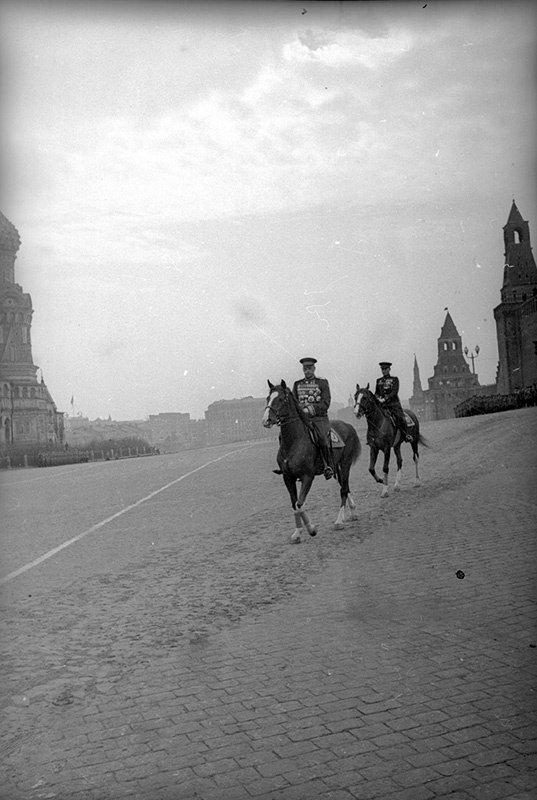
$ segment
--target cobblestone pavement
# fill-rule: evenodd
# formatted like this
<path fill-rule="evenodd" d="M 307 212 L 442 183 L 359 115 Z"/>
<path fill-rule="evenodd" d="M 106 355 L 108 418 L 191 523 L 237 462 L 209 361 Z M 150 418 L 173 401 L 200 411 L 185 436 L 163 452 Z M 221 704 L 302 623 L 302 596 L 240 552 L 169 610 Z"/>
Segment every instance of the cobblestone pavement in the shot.
<path fill-rule="evenodd" d="M 392 800 L 530 800 L 537 791 L 535 531 L 536 511 L 535 408 L 436 424 L 425 431 L 434 446 L 422 455 L 423 487 L 411 489 L 410 465 L 402 492 L 382 500 L 366 472 L 367 452 L 361 459 L 360 519 L 340 535 L 327 532 L 336 515 L 322 505 L 331 487 L 320 481 L 312 507 L 326 531 L 296 547 L 287 546 L 293 518 L 285 504 L 277 508 L 285 522 L 274 524 L 274 506 L 251 518 L 244 527 L 249 539 L 237 547 L 236 532 L 222 528 L 204 544 L 208 579 L 191 582 L 174 606 L 174 585 L 196 572 L 190 561 L 180 573 L 168 567 L 173 551 L 164 549 L 142 570 L 97 576 L 76 591 L 71 587 L 48 597 L 48 605 L 20 601 L 7 606 L 4 633 L 9 639 L 10 684 L 3 691 L 1 800 L 112 800 L 129 797 L 145 800 L 283 800 L 388 798 Z M 179 636 L 172 625 L 174 611 L 186 623 Z"/>

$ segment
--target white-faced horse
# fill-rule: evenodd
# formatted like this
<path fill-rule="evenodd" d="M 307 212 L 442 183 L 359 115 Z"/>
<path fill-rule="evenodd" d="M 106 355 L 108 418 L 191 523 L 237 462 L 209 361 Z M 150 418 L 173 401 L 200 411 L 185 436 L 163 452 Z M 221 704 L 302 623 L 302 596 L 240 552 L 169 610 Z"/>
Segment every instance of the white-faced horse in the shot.
<path fill-rule="evenodd" d="M 374 394 L 370 391 L 369 386 L 362 388 L 357 384 L 354 399 L 354 412 L 358 419 L 363 415 L 368 422 L 367 443 L 370 448 L 370 458 L 369 471 L 376 482 L 383 484 L 381 497 L 388 496 L 388 481 L 390 454 L 393 447 L 397 464 L 397 470 L 394 491 L 398 491 L 400 487 L 402 464 L 401 446 L 404 442 L 399 429 L 391 415 L 383 408 Z M 420 483 L 418 470 L 419 458 L 418 444 L 428 447 L 428 443 L 420 433 L 419 420 L 412 411 L 405 409 L 404 413 L 409 417 L 408 432 L 412 438 L 410 444 L 412 448 L 415 467 L 415 476 L 414 485 L 418 487 Z M 378 476 L 375 469 L 377 458 L 379 452 L 384 452 L 383 478 Z"/>
<path fill-rule="evenodd" d="M 290 496 L 295 520 L 295 530 L 291 538 L 291 543 L 300 543 L 304 524 L 310 536 L 315 536 L 317 531 L 304 508 L 305 502 L 315 477 L 322 473 L 322 466 L 311 420 L 302 411 L 292 392 L 283 381 L 277 386 L 268 381 L 269 391 L 262 423 L 267 428 L 277 423 L 280 427 L 280 447 L 277 455 L 278 471 L 282 475 Z M 355 506 L 349 488 L 349 475 L 351 467 L 360 456 L 361 446 L 357 432 L 353 426 L 340 420 L 329 421 L 331 426 L 339 438 L 341 447 L 333 446 L 335 474 L 340 486 L 341 506 L 334 528 L 343 529 L 346 518 L 345 511 L 347 504 L 350 510 L 350 519 L 356 519 Z M 301 483 L 300 493 L 297 492 L 297 480 Z"/>

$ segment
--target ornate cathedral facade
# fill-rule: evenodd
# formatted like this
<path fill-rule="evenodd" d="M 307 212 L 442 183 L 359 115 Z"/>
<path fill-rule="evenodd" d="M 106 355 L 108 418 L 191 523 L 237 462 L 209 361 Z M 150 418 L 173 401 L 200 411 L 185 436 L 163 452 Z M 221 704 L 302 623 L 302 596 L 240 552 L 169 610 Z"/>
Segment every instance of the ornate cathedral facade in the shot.
<path fill-rule="evenodd" d="M 33 364 L 31 345 L 31 328 L 33 312 L 31 297 L 15 281 L 15 259 L 21 243 L 18 232 L 12 223 L 0 212 L 0 450 L 4 452 L 21 447 L 55 445 L 62 446 L 64 441 L 64 430 L 63 415 L 57 408 L 42 377 L 39 381 L 37 377 L 38 366 Z"/>

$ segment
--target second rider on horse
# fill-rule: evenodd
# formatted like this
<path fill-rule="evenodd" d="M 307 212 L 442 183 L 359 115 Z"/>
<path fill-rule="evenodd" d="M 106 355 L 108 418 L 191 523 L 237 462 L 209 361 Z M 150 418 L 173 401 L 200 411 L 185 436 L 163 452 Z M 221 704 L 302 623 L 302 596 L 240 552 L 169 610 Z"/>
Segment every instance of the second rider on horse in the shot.
<path fill-rule="evenodd" d="M 306 357 L 299 360 L 303 367 L 304 378 L 294 383 L 292 392 L 303 412 L 310 417 L 316 432 L 316 438 L 323 464 L 324 475 L 327 480 L 333 477 L 334 473 L 331 465 L 331 459 L 329 443 L 330 425 L 327 412 L 331 402 L 329 383 L 326 379 L 315 376 L 315 372 L 317 360 L 310 357 Z"/>
<path fill-rule="evenodd" d="M 399 399 L 399 379 L 395 376 L 391 376 L 390 371 L 392 366 L 391 362 L 379 362 L 382 373 L 382 377 L 378 378 L 376 382 L 375 395 L 385 410 L 391 413 L 404 439 L 408 442 L 412 441 L 412 436 L 409 432 L 407 426 L 404 412 Z"/>

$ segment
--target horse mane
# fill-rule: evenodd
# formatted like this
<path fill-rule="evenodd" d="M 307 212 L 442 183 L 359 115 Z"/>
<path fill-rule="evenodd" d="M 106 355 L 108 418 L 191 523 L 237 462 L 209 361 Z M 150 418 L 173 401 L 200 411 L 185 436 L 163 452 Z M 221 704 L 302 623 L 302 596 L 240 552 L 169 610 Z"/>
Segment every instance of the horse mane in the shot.
<path fill-rule="evenodd" d="M 360 392 L 367 394 L 371 399 L 377 408 L 386 415 L 386 411 L 383 407 L 378 398 L 370 388 L 368 382 L 368 385 L 364 387 L 360 387 L 357 383 L 357 390 L 356 395 Z"/>
<path fill-rule="evenodd" d="M 299 417 L 304 424 L 308 429 L 312 428 L 313 424 L 310 418 L 303 410 L 297 400 L 291 389 L 290 390 L 286 383 L 282 378 L 280 385 L 284 391 L 286 395 L 290 398 L 293 405 L 297 412 Z"/>
<path fill-rule="evenodd" d="M 380 410 L 385 411 L 385 410 L 380 402 L 378 398 L 371 389 L 366 390 L 368 391 L 372 399 L 375 404 Z"/>

